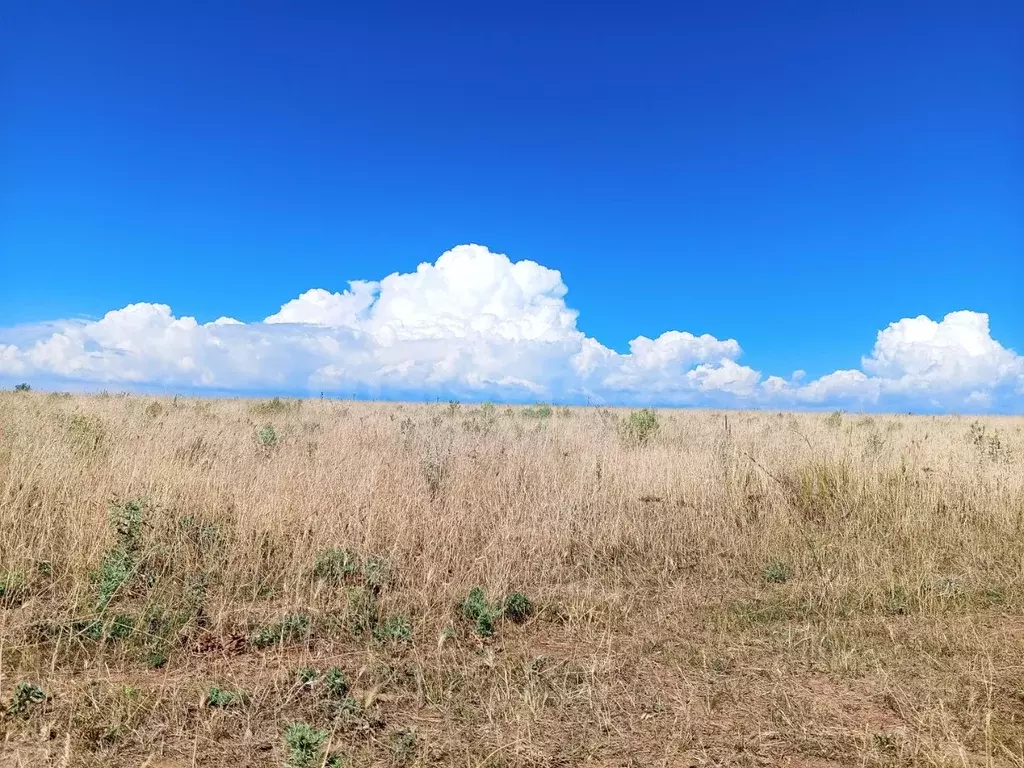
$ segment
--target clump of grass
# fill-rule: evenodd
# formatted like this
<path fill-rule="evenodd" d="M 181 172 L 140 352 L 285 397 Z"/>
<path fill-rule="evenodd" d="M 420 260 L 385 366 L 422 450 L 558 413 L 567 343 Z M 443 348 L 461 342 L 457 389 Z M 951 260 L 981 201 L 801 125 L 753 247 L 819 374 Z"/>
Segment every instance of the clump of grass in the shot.
<path fill-rule="evenodd" d="M 842 426 L 843 420 L 843 411 L 835 411 L 825 418 L 825 425 L 831 429 L 838 429 Z"/>
<path fill-rule="evenodd" d="M 647 443 L 661 428 L 656 414 L 652 409 L 645 409 L 632 412 L 620 423 L 619 431 L 621 436 L 626 443 L 632 445 L 641 445 Z"/>

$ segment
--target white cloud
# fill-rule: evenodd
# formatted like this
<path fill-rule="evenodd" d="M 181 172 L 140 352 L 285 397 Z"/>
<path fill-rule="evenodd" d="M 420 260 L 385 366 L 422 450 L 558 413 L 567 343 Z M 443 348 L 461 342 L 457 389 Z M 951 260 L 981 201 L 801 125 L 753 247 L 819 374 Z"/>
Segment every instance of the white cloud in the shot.
<path fill-rule="evenodd" d="M 1024 358 L 1001 345 L 990 336 L 988 314 L 968 311 L 948 313 L 939 323 L 924 316 L 903 319 L 890 325 L 879 333 L 871 356 L 862 360 L 863 369 L 883 380 L 885 392 L 924 392 L 939 394 L 989 386 L 994 382 L 1008 382 L 1024 374 Z"/>
<path fill-rule="evenodd" d="M 862 370 L 840 370 L 808 382 L 800 369 L 787 378 L 768 376 L 737 362 L 743 352 L 737 340 L 670 330 L 653 339 L 638 335 L 623 355 L 579 331 L 576 312 L 565 303 L 567 289 L 558 271 L 530 261 L 515 262 L 480 245 L 462 245 L 406 274 L 394 273 L 378 281 L 352 281 L 343 293 L 314 288 L 291 300 L 261 322 L 245 323 L 226 316 L 202 325 L 191 317 L 176 317 L 167 305 L 140 303 L 113 310 L 97 321 L 64 321 L 0 330 L 0 376 L 113 384 L 238 389 L 292 388 L 416 396 L 437 394 L 502 398 L 744 405 L 843 405 L 870 407 L 894 399 L 953 408 L 1021 407 L 1020 393 L 1024 392 L 1024 359 L 991 338 L 987 315 L 969 311 L 954 312 L 937 322 L 925 317 L 902 319 L 879 332 L 872 354 L 862 359 Z"/>

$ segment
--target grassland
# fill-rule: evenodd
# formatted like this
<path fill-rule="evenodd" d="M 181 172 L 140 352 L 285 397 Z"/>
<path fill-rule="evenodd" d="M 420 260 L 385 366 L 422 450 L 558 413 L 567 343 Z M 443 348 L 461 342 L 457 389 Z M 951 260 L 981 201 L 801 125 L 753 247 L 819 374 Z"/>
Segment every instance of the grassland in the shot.
<path fill-rule="evenodd" d="M 661 411 L 653 422 L 616 410 L 195 399 L 4 393 L 0 409 L 0 766 L 353 766 L 1024 765 L 1024 419 Z"/>

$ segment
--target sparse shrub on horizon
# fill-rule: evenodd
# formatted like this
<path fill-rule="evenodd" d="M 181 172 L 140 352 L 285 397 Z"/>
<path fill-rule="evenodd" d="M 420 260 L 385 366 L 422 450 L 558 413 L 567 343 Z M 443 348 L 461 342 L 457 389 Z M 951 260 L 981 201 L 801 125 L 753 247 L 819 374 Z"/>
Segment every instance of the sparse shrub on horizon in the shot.
<path fill-rule="evenodd" d="M 639 411 L 632 411 L 620 424 L 620 434 L 624 441 L 631 445 L 642 445 L 648 442 L 660 429 L 660 424 L 655 411 L 646 408 Z"/>
<path fill-rule="evenodd" d="M 279 397 L 275 397 L 270 400 L 256 403 L 250 406 L 250 412 L 256 416 L 267 417 L 286 414 L 293 411 L 297 411 L 302 406 L 302 400 L 286 400 Z"/>
<path fill-rule="evenodd" d="M 13 391 L 18 392 L 27 392 L 31 391 L 32 387 L 27 383 L 19 383 L 14 386 Z"/>
<path fill-rule="evenodd" d="M 551 417 L 553 413 L 553 409 L 550 405 L 543 403 L 538 403 L 533 406 L 523 408 L 520 412 L 523 417 L 533 419 L 546 419 Z"/>

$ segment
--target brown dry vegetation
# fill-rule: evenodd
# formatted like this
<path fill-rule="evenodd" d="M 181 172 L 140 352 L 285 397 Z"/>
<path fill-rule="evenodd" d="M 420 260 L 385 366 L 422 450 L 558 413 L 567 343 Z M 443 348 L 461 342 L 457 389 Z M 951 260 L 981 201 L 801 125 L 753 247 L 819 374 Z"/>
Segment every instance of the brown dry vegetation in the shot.
<path fill-rule="evenodd" d="M 285 736 L 289 724 L 306 723 L 323 736 L 308 765 L 602 766 L 771 765 L 1024 765 L 1024 419 L 749 413 L 722 413 L 662 410 L 659 431 L 642 443 L 622 431 L 625 411 L 278 401 L 0 394 L 0 693 L 6 710 L 0 719 L 0 764 L 34 766 L 283 766 L 294 757 Z M 478 585 L 495 612 L 489 637 L 455 607 Z M 497 615 L 507 594 L 518 591 L 533 601 L 531 615 L 519 623 Z M 340 668 L 350 688 L 326 679 L 331 667 Z"/>

